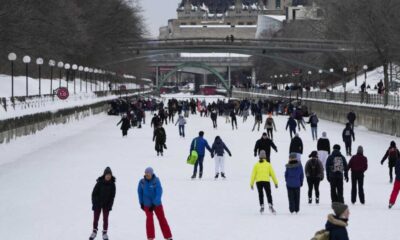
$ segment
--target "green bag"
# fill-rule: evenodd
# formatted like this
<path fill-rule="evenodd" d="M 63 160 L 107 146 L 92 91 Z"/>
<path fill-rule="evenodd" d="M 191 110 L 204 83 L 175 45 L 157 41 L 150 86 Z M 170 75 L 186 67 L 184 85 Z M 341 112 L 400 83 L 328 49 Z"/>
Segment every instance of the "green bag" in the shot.
<path fill-rule="evenodd" d="M 315 236 L 310 240 L 329 240 L 329 235 L 330 235 L 328 231 L 324 230 L 319 230 L 321 231 L 316 232 Z"/>
<path fill-rule="evenodd" d="M 187 164 L 194 165 L 195 165 L 196 162 L 198 158 L 198 154 L 196 150 L 192 150 L 188 158 L 187 159 Z M 195 141 L 194 145 L 194 149 L 196 149 L 196 147 L 197 141 Z"/>

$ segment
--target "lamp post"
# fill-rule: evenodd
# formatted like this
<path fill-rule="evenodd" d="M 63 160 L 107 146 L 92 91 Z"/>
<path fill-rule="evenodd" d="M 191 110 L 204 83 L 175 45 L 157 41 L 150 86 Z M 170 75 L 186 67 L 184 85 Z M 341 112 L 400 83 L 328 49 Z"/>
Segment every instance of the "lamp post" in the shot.
<path fill-rule="evenodd" d="M 13 102 L 14 96 L 14 61 L 16 61 L 17 57 L 17 55 L 16 54 L 12 52 L 13 53 L 9 53 L 8 58 L 9 62 L 10 60 L 11 66 L 11 96 Z"/>
<path fill-rule="evenodd" d="M 344 95 L 343 93 L 344 97 L 344 102 L 346 102 L 346 81 L 345 77 L 348 70 L 347 66 L 346 68 L 345 66 L 343 69 L 343 81 Z"/>
<path fill-rule="evenodd" d="M 78 68 L 79 67 L 75 64 L 72 65 L 73 75 L 73 80 L 74 90 L 74 94 L 76 94 L 76 71 Z"/>
<path fill-rule="evenodd" d="M 62 74 L 62 70 L 64 66 L 64 63 L 60 61 L 61 62 L 58 62 L 57 66 L 59 69 L 59 88 L 61 88 Z"/>
<path fill-rule="evenodd" d="M 89 68 L 88 67 L 84 67 L 85 77 L 85 88 L 86 88 L 85 92 L 87 93 L 88 89 L 88 76 Z"/>
<path fill-rule="evenodd" d="M 95 92 L 98 91 L 97 88 L 97 76 L 98 70 L 97 69 L 93 69 L 94 77 L 95 88 Z"/>
<path fill-rule="evenodd" d="M 90 90 L 93 91 L 92 86 L 93 85 L 92 82 L 93 76 L 92 75 L 94 71 L 91 67 L 89 70 L 90 74 L 89 75 L 90 86 Z"/>
<path fill-rule="evenodd" d="M 365 81 L 365 86 L 367 90 L 367 74 L 368 66 L 366 65 L 363 66 Z"/>
<path fill-rule="evenodd" d="M 331 69 L 329 70 L 332 75 L 334 73 L 334 69 L 333 68 L 329 68 Z M 333 83 L 332 85 L 332 93 L 333 91 Z"/>
<path fill-rule="evenodd" d="M 49 60 L 50 72 L 50 94 L 52 94 L 53 90 L 52 82 L 53 80 L 53 68 L 56 64 L 57 63 L 53 60 Z"/>
<path fill-rule="evenodd" d="M 25 62 L 26 68 L 26 96 L 28 97 L 29 88 L 28 87 L 28 66 L 31 61 L 31 58 L 28 56 L 24 56 L 23 59 L 24 64 Z"/>
<path fill-rule="evenodd" d="M 41 97 L 41 64 L 42 66 L 44 62 L 42 58 L 37 58 L 36 61 L 37 66 L 38 64 L 38 69 L 39 85 L 39 94 Z"/>
<path fill-rule="evenodd" d="M 319 81 L 318 86 L 321 91 L 322 80 L 322 77 L 323 71 L 321 68 L 318 72 L 319 74 Z"/>
<path fill-rule="evenodd" d="M 79 66 L 78 69 L 79 73 L 80 85 L 80 92 L 82 92 L 82 73 L 84 69 L 84 67 L 83 66 Z"/>
<path fill-rule="evenodd" d="M 67 62 L 64 66 L 66 74 L 66 85 L 68 90 L 69 88 L 69 82 L 68 84 L 69 78 L 69 70 L 71 67 L 72 66 L 68 63 Z"/>
<path fill-rule="evenodd" d="M 308 71 L 308 84 L 312 83 L 311 82 L 311 79 L 312 71 Z"/>

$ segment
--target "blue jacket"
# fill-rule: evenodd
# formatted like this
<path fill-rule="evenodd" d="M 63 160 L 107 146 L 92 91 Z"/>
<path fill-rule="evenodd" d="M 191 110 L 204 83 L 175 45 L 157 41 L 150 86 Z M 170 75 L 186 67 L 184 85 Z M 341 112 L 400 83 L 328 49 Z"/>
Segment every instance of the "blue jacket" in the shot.
<path fill-rule="evenodd" d="M 163 190 L 160 182 L 159 178 L 154 175 L 153 176 L 152 180 L 148 180 L 144 178 L 139 181 L 138 188 L 138 192 L 139 200 L 140 204 L 142 204 L 147 207 L 156 206 L 158 206 L 162 204 L 161 199 Z"/>
<path fill-rule="evenodd" d="M 231 154 L 230 150 L 226 147 L 225 143 L 222 141 L 220 137 L 216 137 L 216 138 L 212 146 L 212 154 L 219 156 L 224 156 L 224 152 L 227 151 L 230 156 Z"/>
<path fill-rule="evenodd" d="M 302 186 L 303 185 L 304 175 L 303 168 L 301 164 L 297 161 L 292 161 L 288 164 L 286 165 L 285 178 L 287 187 L 293 188 L 297 188 Z"/>
<path fill-rule="evenodd" d="M 326 164 L 326 172 L 328 181 L 329 181 L 331 177 L 340 178 L 344 179 L 343 178 L 343 173 L 346 179 L 347 177 L 348 179 L 348 169 L 347 162 L 344 156 L 338 150 L 334 150 L 330 156 L 328 158 Z"/>
<path fill-rule="evenodd" d="M 206 147 L 208 151 L 211 152 L 211 149 L 207 141 L 202 137 L 198 137 L 194 139 L 193 140 L 191 144 L 190 151 L 196 150 L 199 156 L 204 156 L 205 154 L 205 149 Z M 195 144 L 196 142 L 196 148 L 194 148 Z"/>
<path fill-rule="evenodd" d="M 347 227 L 347 223 L 341 219 L 340 219 L 333 215 L 329 215 L 328 218 L 325 228 L 330 234 L 329 235 L 329 240 L 349 240 L 349 239 L 346 227 Z"/>
<path fill-rule="evenodd" d="M 400 181 L 400 160 L 399 158 L 396 162 L 395 168 L 396 180 Z"/>
<path fill-rule="evenodd" d="M 290 130 L 292 130 L 296 129 L 297 124 L 294 118 L 292 117 L 291 116 L 288 120 L 286 127 L 286 131 L 288 128 L 288 126 Z"/>

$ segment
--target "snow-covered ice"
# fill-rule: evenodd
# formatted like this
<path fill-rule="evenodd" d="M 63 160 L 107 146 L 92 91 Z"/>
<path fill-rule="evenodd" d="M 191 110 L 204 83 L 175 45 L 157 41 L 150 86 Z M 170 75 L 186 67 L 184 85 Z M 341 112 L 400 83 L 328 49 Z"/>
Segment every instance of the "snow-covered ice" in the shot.
<path fill-rule="evenodd" d="M 321 184 L 321 202 L 319 206 L 307 204 L 306 183 L 302 189 L 301 208 L 299 215 L 293 216 L 289 214 L 287 194 L 284 181 L 284 166 L 287 161 L 289 145 L 289 133 L 285 131 L 286 117 L 280 116 L 275 119 L 278 131 L 274 134 L 279 153 L 272 152 L 272 163 L 279 181 L 279 189 L 273 189 L 273 197 L 277 215 L 259 215 L 257 191 L 251 191 L 249 186 L 251 170 L 257 159 L 253 157 L 253 147 L 262 132 L 251 132 L 252 118 L 242 125 L 242 119 L 238 118 L 239 130 L 233 131 L 223 118 L 218 119 L 218 130 L 213 130 L 211 120 L 197 116 L 189 116 L 185 139 L 179 137 L 178 128 L 171 124 L 165 126 L 167 133 L 167 149 L 164 157 L 156 157 L 149 124 L 151 116 L 147 113 L 146 125 L 141 129 L 130 130 L 128 138 L 123 139 L 117 124 L 119 117 L 102 114 L 64 125 L 52 126 L 34 135 L 22 137 L 8 144 L 0 144 L 0 180 L 1 184 L 0 207 L 0 231 L 2 239 L 15 240 L 26 239 L 33 240 L 56 239 L 87 239 L 92 229 L 91 193 L 97 177 L 101 175 L 106 166 L 110 166 L 117 179 L 117 193 L 113 210 L 110 216 L 109 237 L 116 240 L 145 239 L 145 216 L 139 205 L 136 191 L 138 182 L 147 166 L 152 166 L 162 182 L 164 190 L 163 204 L 175 239 L 188 239 L 193 240 L 250 239 L 259 240 L 268 238 L 281 240 L 310 239 L 316 231 L 324 227 L 327 215 L 331 213 L 329 187 L 326 180 Z M 379 163 L 391 140 L 399 142 L 398 138 L 368 131 L 363 128 L 355 128 L 356 140 L 353 146 L 363 145 L 370 164 L 365 179 L 366 205 L 350 205 L 351 214 L 348 228 L 350 239 L 377 239 L 398 240 L 398 220 L 400 216 L 400 206 L 396 205 L 391 211 L 387 209 L 389 195 L 393 187 L 388 182 L 388 168 Z M 203 180 L 190 180 L 192 166 L 185 164 L 192 138 L 197 136 L 198 130 L 204 130 L 206 138 L 211 145 L 216 135 L 221 136 L 231 150 L 234 157 L 226 157 L 226 168 L 227 180 L 214 181 L 214 163 L 207 152 L 205 160 L 205 175 Z M 321 120 L 318 132 L 327 131 L 331 144 L 338 143 L 344 148 L 341 138 L 342 125 Z M 306 155 L 316 148 L 309 129 L 299 132 L 304 142 Z M 350 202 L 350 183 L 345 183 L 345 201 Z M 157 222 L 157 239 L 162 239 Z"/>

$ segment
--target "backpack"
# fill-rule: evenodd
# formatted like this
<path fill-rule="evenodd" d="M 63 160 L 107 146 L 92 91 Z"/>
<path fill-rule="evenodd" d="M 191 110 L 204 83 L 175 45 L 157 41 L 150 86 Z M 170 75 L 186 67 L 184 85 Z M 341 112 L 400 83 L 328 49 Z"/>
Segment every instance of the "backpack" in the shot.
<path fill-rule="evenodd" d="M 196 140 L 194 144 L 194 147 L 187 159 L 187 164 L 194 165 L 195 165 L 196 162 L 198 158 L 198 154 L 196 150 L 197 140 Z"/>
<path fill-rule="evenodd" d="M 274 124 L 273 123 L 273 119 L 272 118 L 268 118 L 267 120 L 267 124 L 270 125 Z"/>
<path fill-rule="evenodd" d="M 320 166 L 317 161 L 320 161 L 317 159 L 312 159 L 310 163 L 310 167 L 309 171 L 310 173 L 310 177 L 317 177 L 320 173 Z"/>
<path fill-rule="evenodd" d="M 397 148 L 393 147 L 389 149 L 389 155 L 388 153 L 389 157 L 389 160 L 397 160 L 398 158 Z"/>
<path fill-rule="evenodd" d="M 330 235 L 329 231 L 325 230 L 321 230 L 317 232 L 316 232 L 314 236 L 311 240 L 329 240 L 329 235 Z"/>
<path fill-rule="evenodd" d="M 343 135 L 347 136 L 351 136 L 351 134 L 350 130 L 345 130 L 345 134 Z"/>

